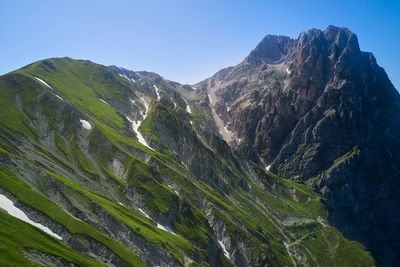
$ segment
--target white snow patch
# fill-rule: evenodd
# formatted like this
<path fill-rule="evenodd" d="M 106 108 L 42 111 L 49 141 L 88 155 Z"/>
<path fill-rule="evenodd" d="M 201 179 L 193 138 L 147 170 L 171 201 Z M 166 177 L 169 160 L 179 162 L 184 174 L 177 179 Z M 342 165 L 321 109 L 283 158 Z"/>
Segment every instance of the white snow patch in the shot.
<path fill-rule="evenodd" d="M 268 171 L 270 171 L 271 165 L 268 165 L 268 167 L 267 165 L 265 169 Z"/>
<path fill-rule="evenodd" d="M 152 86 L 156 89 L 155 90 L 157 95 L 157 100 L 160 100 L 160 96 L 158 87 L 155 85 Z"/>
<path fill-rule="evenodd" d="M 186 99 L 182 99 L 185 101 L 186 105 L 186 110 L 188 113 L 192 113 L 191 109 L 189 105 L 189 104 Z"/>
<path fill-rule="evenodd" d="M 321 216 L 318 216 L 317 219 L 318 222 L 325 227 L 328 227 L 328 225 L 326 224 Z"/>
<path fill-rule="evenodd" d="M 145 212 L 140 208 L 138 208 L 141 213 L 146 217 L 150 219 L 152 218 Z"/>
<path fill-rule="evenodd" d="M 143 118 L 147 117 L 147 113 L 149 109 L 149 107 L 146 102 L 144 98 L 142 96 L 141 100 L 143 101 L 145 108 L 145 112 L 143 116 L 145 117 Z"/>
<path fill-rule="evenodd" d="M 165 231 L 169 232 L 175 235 L 177 234 L 168 226 L 165 226 L 158 223 L 157 224 L 157 228 L 158 228 Z"/>
<path fill-rule="evenodd" d="M 190 124 L 193 125 L 193 123 L 190 119 Z"/>
<path fill-rule="evenodd" d="M 82 127 L 86 129 L 87 130 L 91 130 L 92 128 L 91 124 L 86 120 L 80 119 L 80 121 L 82 125 Z"/>
<path fill-rule="evenodd" d="M 63 100 L 63 101 L 65 100 L 58 95 L 56 93 L 55 96 L 61 100 Z"/>
<path fill-rule="evenodd" d="M 291 72 L 286 66 L 286 71 L 290 76 Z"/>
<path fill-rule="evenodd" d="M 126 115 L 127 120 L 131 122 L 132 126 L 132 127 L 134 131 L 137 136 L 139 142 L 145 146 L 149 148 L 151 147 L 147 144 L 147 143 L 142 134 L 138 130 L 142 122 L 143 121 L 138 121 L 136 122 L 132 120 L 127 116 Z"/>
<path fill-rule="evenodd" d="M 274 61 L 273 61 L 270 63 L 277 64 L 278 64 L 282 62 L 287 59 L 287 55 L 282 55 L 281 53 L 281 56 L 278 60 Z"/>
<path fill-rule="evenodd" d="M 140 120 L 135 122 L 136 121 L 131 120 L 128 116 L 126 116 L 127 120 L 131 122 L 133 130 L 137 136 L 139 142 L 145 146 L 151 149 L 152 149 L 147 143 L 143 136 L 139 131 L 139 128 L 142 122 L 146 119 L 148 111 L 148 106 L 144 98 L 142 96 L 141 100 L 143 101 L 145 108 L 145 112 L 141 115 L 143 116 L 143 120 L 141 122 Z M 133 99 L 132 101 L 131 99 L 132 103 L 134 103 Z"/>
<path fill-rule="evenodd" d="M 174 232 L 170 227 L 162 225 L 158 223 L 157 224 L 157 228 L 158 228 L 165 231 L 169 232 L 175 235 L 177 234 L 175 233 Z M 137 209 L 146 217 L 154 221 L 151 217 L 140 208 Z"/>
<path fill-rule="evenodd" d="M 120 76 L 128 80 L 129 81 L 131 81 L 131 79 L 124 74 L 117 74 Z"/>
<path fill-rule="evenodd" d="M 209 94 L 207 94 L 210 104 L 213 104 L 213 102 Z"/>
<path fill-rule="evenodd" d="M 4 195 L 0 194 L 0 208 L 4 209 L 8 214 L 19 219 L 36 227 L 40 229 L 50 235 L 62 241 L 62 237 L 58 235 L 52 231 L 48 228 L 39 223 L 37 223 L 29 219 L 27 215 L 24 212 L 14 205 L 14 203 Z"/>
<path fill-rule="evenodd" d="M 106 100 L 100 99 L 99 98 L 100 101 L 108 105 L 111 105 L 105 101 Z"/>
<path fill-rule="evenodd" d="M 187 103 L 186 110 L 188 113 L 192 113 L 192 112 L 190 107 Z"/>
<path fill-rule="evenodd" d="M 125 206 L 120 202 L 117 203 L 121 206 Z"/>
<path fill-rule="evenodd" d="M 136 79 L 135 81 L 132 77 L 131 80 L 132 82 L 136 82 Z"/>
<path fill-rule="evenodd" d="M 34 77 L 36 80 L 40 82 L 46 86 L 50 89 L 54 90 L 51 86 L 41 79 L 37 77 Z"/>
<path fill-rule="evenodd" d="M 172 189 L 174 188 L 170 185 L 167 186 L 169 187 L 179 196 L 181 195 L 176 191 L 178 190 Z"/>
<path fill-rule="evenodd" d="M 231 259 L 230 254 L 227 250 L 225 246 L 222 241 L 218 240 L 218 242 L 223 251 L 224 255 L 229 259 Z"/>

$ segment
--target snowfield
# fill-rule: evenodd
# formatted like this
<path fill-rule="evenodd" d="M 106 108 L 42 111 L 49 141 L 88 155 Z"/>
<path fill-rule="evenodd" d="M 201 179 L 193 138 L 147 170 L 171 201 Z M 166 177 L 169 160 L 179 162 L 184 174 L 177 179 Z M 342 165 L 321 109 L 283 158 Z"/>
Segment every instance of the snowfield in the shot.
<path fill-rule="evenodd" d="M 170 227 L 162 225 L 158 223 L 157 224 L 157 228 L 158 228 L 165 231 L 169 232 L 175 235 L 177 234 L 175 233 L 174 232 Z M 153 221 L 154 221 L 151 217 L 140 208 L 137 209 L 146 217 Z"/>
<path fill-rule="evenodd" d="M 157 228 L 158 228 L 165 231 L 169 232 L 174 235 L 176 235 L 170 227 L 161 225 L 162 224 L 157 223 Z"/>
<path fill-rule="evenodd" d="M 231 259 L 230 255 L 222 241 L 218 240 L 218 242 L 223 251 L 224 255 L 229 259 Z"/>
<path fill-rule="evenodd" d="M 91 124 L 86 120 L 80 119 L 80 121 L 82 125 L 82 127 L 86 129 L 87 130 L 91 130 L 92 128 Z"/>
<path fill-rule="evenodd" d="M 141 115 L 143 116 L 143 120 L 141 121 L 139 120 L 135 122 L 127 116 L 126 115 L 127 120 L 131 122 L 132 126 L 132 128 L 134 131 L 137 137 L 139 142 L 145 146 L 151 149 L 152 149 L 148 144 L 141 133 L 139 132 L 139 128 L 142 123 L 146 118 L 148 114 L 149 108 L 144 98 L 142 96 L 141 100 L 142 100 L 145 107 L 145 112 Z M 133 99 L 132 101 L 131 99 L 132 103 L 134 103 Z"/>
<path fill-rule="evenodd" d="M 170 185 L 167 186 L 172 189 L 179 197 L 180 195 L 177 190 L 176 190 Z"/>
<path fill-rule="evenodd" d="M 1 194 L 0 195 L 0 208 L 4 209 L 8 214 L 25 222 L 31 224 L 31 225 L 36 227 L 57 239 L 62 240 L 62 237 L 58 235 L 52 231 L 48 228 L 39 223 L 37 223 L 29 219 L 25 213 L 17 207 L 16 207 L 12 201 L 5 196 Z"/>
<path fill-rule="evenodd" d="M 100 101 L 110 106 L 110 104 L 104 100 L 103 99 L 99 99 Z"/>
<path fill-rule="evenodd" d="M 160 100 L 160 96 L 158 87 L 155 85 L 152 86 L 155 88 L 157 96 L 157 100 Z"/>
<path fill-rule="evenodd" d="M 186 106 L 186 110 L 188 113 L 192 113 L 191 109 L 189 105 Z"/>
<path fill-rule="evenodd" d="M 51 86 L 41 79 L 37 77 L 34 77 L 35 79 L 49 88 L 49 89 L 54 90 Z"/>
<path fill-rule="evenodd" d="M 151 219 L 149 215 L 142 210 L 141 208 L 138 208 L 141 213 L 146 217 L 150 219 Z"/>

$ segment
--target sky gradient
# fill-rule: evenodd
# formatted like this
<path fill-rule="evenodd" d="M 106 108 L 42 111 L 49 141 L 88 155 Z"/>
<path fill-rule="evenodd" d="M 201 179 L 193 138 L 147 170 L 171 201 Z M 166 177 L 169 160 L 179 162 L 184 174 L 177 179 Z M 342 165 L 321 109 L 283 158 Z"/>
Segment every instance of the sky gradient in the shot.
<path fill-rule="evenodd" d="M 311 28 L 325 29 L 328 25 L 345 26 L 358 35 L 361 50 L 373 53 L 377 59 L 378 64 L 384 68 L 395 87 L 400 90 L 400 58 L 399 54 L 400 34 L 400 1 L 329 1 L 234 1 L 183 0 L 157 1 L 150 0 L 142 1 L 76 1 L 20 0 L 20 1 L 0 1 L 0 30 L 2 38 L 0 44 L 0 76 L 35 61 L 46 58 L 67 56 L 78 59 L 87 59 L 100 64 L 121 66 L 133 70 L 146 70 L 155 72 L 168 79 L 190 84 L 198 82 L 212 75 L 222 68 L 237 64 L 246 57 L 249 53 L 266 34 L 278 34 L 297 38 L 300 33 Z"/>

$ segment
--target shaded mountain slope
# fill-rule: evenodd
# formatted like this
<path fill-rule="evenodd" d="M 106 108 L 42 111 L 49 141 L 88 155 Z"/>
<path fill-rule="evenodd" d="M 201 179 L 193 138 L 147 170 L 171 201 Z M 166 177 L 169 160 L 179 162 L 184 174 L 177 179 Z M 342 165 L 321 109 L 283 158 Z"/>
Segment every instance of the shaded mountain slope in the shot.
<path fill-rule="evenodd" d="M 245 60 L 236 66 L 222 70 L 210 78 L 198 84 L 198 95 L 208 94 L 202 102 L 205 111 L 213 115 L 222 137 L 244 155 L 262 164 L 268 169 L 279 176 L 310 185 L 318 191 L 327 199 L 329 210 L 329 221 L 340 229 L 350 238 L 362 242 L 383 266 L 390 266 L 399 261 L 400 239 L 399 211 L 400 159 L 400 96 L 372 54 L 360 51 L 357 36 L 347 29 L 330 26 L 324 31 L 313 29 L 302 33 L 297 39 L 267 35 Z"/>

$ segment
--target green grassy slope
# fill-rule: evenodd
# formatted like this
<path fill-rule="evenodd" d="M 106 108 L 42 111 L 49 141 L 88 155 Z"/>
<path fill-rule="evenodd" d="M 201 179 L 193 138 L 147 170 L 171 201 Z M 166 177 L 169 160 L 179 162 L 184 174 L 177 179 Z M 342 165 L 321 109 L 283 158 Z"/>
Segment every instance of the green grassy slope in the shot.
<path fill-rule="evenodd" d="M 129 96 L 126 80 L 120 77 L 102 65 L 95 64 L 89 61 L 77 60 L 73 60 L 69 58 L 55 58 L 36 62 L 17 71 L 14 73 L 20 73 L 32 77 L 37 77 L 43 80 L 53 88 L 55 92 L 73 104 L 97 116 L 106 122 L 111 123 L 120 128 L 125 128 L 124 121 L 119 112 L 100 100 L 111 102 L 128 102 Z M 35 81 L 46 89 L 49 89 L 39 81 Z"/>
<path fill-rule="evenodd" d="M 72 263 L 83 266 L 107 266 L 101 263 L 60 244 L 57 240 L 53 239 L 36 228 L 13 217 L 0 211 L 0 238 L 2 241 L 0 247 L 0 262 L 1 266 L 43 266 L 43 265 L 35 263 L 26 258 L 24 252 L 28 251 L 33 248 L 50 255 L 57 256 L 64 259 L 66 263 Z"/>

